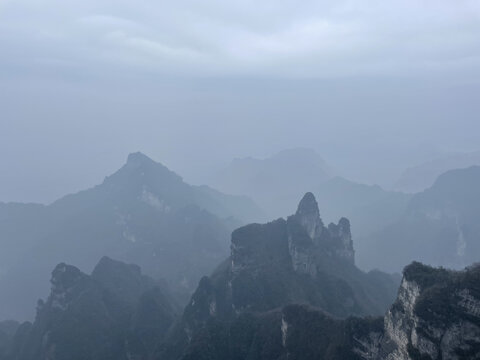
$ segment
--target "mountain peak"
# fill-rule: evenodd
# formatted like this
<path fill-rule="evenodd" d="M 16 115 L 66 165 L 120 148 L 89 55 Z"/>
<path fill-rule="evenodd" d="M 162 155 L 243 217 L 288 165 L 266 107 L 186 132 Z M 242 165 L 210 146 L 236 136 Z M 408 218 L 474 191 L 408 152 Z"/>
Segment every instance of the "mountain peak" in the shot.
<path fill-rule="evenodd" d="M 155 163 L 153 160 L 146 155 L 140 152 L 133 152 L 135 153 L 130 153 L 127 158 L 127 164 L 138 165 Z"/>
<path fill-rule="evenodd" d="M 303 197 L 299 203 L 296 214 L 297 216 L 314 215 L 320 216 L 319 211 L 318 204 L 315 197 L 312 192 L 307 192 Z"/>
<path fill-rule="evenodd" d="M 306 231 L 312 240 L 317 237 L 322 233 L 323 227 L 323 223 L 320 217 L 319 209 L 318 204 L 313 193 L 307 192 L 303 197 L 300 202 L 297 209 L 295 216 Z"/>
<path fill-rule="evenodd" d="M 130 187 L 135 187 L 141 190 L 146 185 L 152 193 L 155 189 L 161 192 L 163 188 L 168 188 L 171 186 L 187 186 L 183 182 L 182 178 L 162 164 L 153 160 L 141 152 L 136 152 L 128 155 L 127 162 L 116 172 L 105 179 L 105 183 Z"/>
<path fill-rule="evenodd" d="M 104 256 L 95 267 L 91 275 L 91 278 L 102 284 L 103 287 L 128 303 L 134 303 L 143 292 L 154 286 L 154 281 L 147 276 L 142 274 L 140 267 L 136 265 L 126 263 Z"/>
<path fill-rule="evenodd" d="M 63 263 L 59 263 L 55 268 L 52 273 L 51 282 L 53 290 L 63 289 L 67 289 L 76 284 L 84 275 L 79 269 L 73 266 Z"/>

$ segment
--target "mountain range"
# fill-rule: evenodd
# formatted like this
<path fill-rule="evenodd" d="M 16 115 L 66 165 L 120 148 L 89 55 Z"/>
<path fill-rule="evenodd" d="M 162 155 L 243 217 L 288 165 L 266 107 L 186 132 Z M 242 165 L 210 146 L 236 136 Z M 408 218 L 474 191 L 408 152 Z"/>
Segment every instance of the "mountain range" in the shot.
<path fill-rule="evenodd" d="M 343 218 L 337 224 L 323 225 L 313 193 L 306 193 L 294 215 L 265 224 L 251 224 L 238 229 L 232 233 L 230 257 L 219 265 L 213 274 L 202 279 L 182 313 L 166 285 L 142 274 L 139 267 L 103 257 L 89 276 L 73 266 L 61 262 L 52 272 L 50 294 L 46 301 L 38 301 L 36 320 L 32 323 L 0 323 L 0 360 L 81 360 L 85 359 L 148 360 L 276 360 L 353 359 L 357 360 L 476 359 L 480 356 L 480 266 L 476 265 L 459 271 L 431 267 L 415 262 L 405 267 L 402 279 L 375 271 L 366 274 L 356 268 L 352 240 L 347 219 Z"/>
<path fill-rule="evenodd" d="M 111 176 L 106 177 L 102 184 L 76 194 L 68 195 L 49 205 L 2 203 L 0 207 L 0 265 L 0 318 L 28 319 L 33 316 L 33 306 L 38 298 L 46 295 L 48 290 L 46 284 L 52 264 L 63 262 L 73 263 L 84 271 L 91 271 L 97 258 L 107 255 L 128 262 L 139 264 L 147 274 L 156 279 L 163 278 L 169 283 L 174 293 L 186 302 L 195 288 L 200 277 L 211 272 L 218 262 L 227 256 L 230 234 L 233 229 L 244 223 L 263 218 L 263 212 L 247 197 L 226 195 L 205 186 L 192 186 L 184 182 L 180 176 L 140 153 L 129 154 L 126 164 Z"/>
<path fill-rule="evenodd" d="M 416 260 L 437 266 L 444 266 L 454 268 L 461 268 L 480 260 L 480 192 L 478 184 L 480 183 L 480 166 L 475 166 L 465 169 L 451 170 L 439 176 L 433 186 L 422 192 L 415 195 L 410 199 L 406 210 L 395 222 L 370 236 L 365 242 L 365 246 L 370 249 L 370 259 L 374 266 L 389 271 L 398 271 L 406 263 Z"/>
<path fill-rule="evenodd" d="M 450 170 L 457 169 L 466 168 L 477 165 L 480 165 L 480 151 L 475 152 L 459 153 L 452 153 L 441 156 L 427 162 L 406 169 L 394 185 L 394 190 L 410 193 L 417 193 L 425 190 L 433 185 L 438 176 Z"/>
<path fill-rule="evenodd" d="M 233 161 L 224 171 L 217 183 L 232 192 L 251 196 L 272 217 L 285 215 L 287 207 L 291 208 L 296 193 L 313 192 L 320 203 L 322 218 L 330 222 L 343 216 L 349 219 L 355 236 L 356 264 L 364 270 L 378 269 L 389 272 L 400 272 L 405 265 L 415 260 L 436 266 L 445 266 L 459 269 L 480 260 L 477 246 L 480 233 L 477 228 L 478 218 L 478 191 L 476 183 L 480 181 L 473 168 L 450 169 L 474 163 L 479 160 L 478 153 L 452 154 L 430 162 L 418 167 L 418 177 L 426 181 L 421 191 L 414 194 L 384 189 L 377 185 L 362 184 L 337 176 L 333 176 L 333 171 L 315 151 L 306 149 L 294 149 L 281 152 L 267 159 L 242 159 Z M 423 175 L 423 168 L 429 175 Z M 288 169 L 296 169 L 293 173 Z"/>
<path fill-rule="evenodd" d="M 332 170 L 318 153 L 311 149 L 305 148 L 295 148 L 281 151 L 265 159 L 247 158 L 234 159 L 231 163 L 212 177 L 211 185 L 215 188 L 230 194 L 246 195 L 255 200 L 262 209 L 268 214 L 268 218 L 273 218 L 286 216 L 296 204 L 299 198 L 306 192 L 316 188 L 322 182 L 332 177 Z"/>

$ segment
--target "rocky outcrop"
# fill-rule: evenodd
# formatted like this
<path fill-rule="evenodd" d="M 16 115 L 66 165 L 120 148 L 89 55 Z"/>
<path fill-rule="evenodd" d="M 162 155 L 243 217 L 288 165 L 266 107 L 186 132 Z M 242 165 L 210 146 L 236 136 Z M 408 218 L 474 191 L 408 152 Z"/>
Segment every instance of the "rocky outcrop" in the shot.
<path fill-rule="evenodd" d="M 212 359 L 232 360 L 236 359 L 265 360 L 293 359 L 302 360 L 318 359 L 331 360 L 351 359 L 358 360 L 420 360 L 480 359 L 480 264 L 460 272 L 435 269 L 418 263 L 414 263 L 405 268 L 402 282 L 395 302 L 384 317 L 349 318 L 343 319 L 335 318 L 318 308 L 304 305 L 290 305 L 260 313 L 243 312 L 229 321 L 214 316 L 203 322 L 202 329 L 192 336 L 188 344 L 184 344 L 185 353 L 171 358 L 184 360 L 203 359 Z"/>
<path fill-rule="evenodd" d="M 312 193 L 307 193 L 300 202 L 296 214 L 287 219 L 289 250 L 294 270 L 299 273 L 304 273 L 314 277 L 318 270 L 318 264 L 328 257 L 337 262 L 346 262 L 350 264 L 354 264 L 354 254 L 353 243 L 350 230 L 350 224 L 347 218 L 342 218 L 337 225 L 332 223 L 326 228 L 321 220 L 317 202 Z M 305 231 L 297 231 L 299 226 Z"/>
<path fill-rule="evenodd" d="M 105 255 L 141 266 L 144 272 L 155 279 L 162 278 L 167 280 L 179 302 L 186 304 L 202 276 L 211 273 L 217 264 L 228 256 L 230 235 L 233 230 L 244 223 L 264 218 L 262 212 L 249 198 L 224 194 L 205 186 L 193 186 L 183 181 L 181 177 L 161 164 L 140 153 L 129 154 L 126 164 L 95 187 L 62 198 L 47 206 L 14 204 L 0 204 L 0 315 L 0 319 L 11 318 L 22 320 L 34 318 L 35 312 L 31 304 L 48 292 L 48 277 L 53 265 L 62 262 L 74 264 L 89 272 L 93 269 L 98 259 Z"/>
<path fill-rule="evenodd" d="M 396 359 L 475 359 L 480 357 L 480 265 L 458 272 L 436 269 L 417 263 L 413 263 L 404 270 L 404 277 L 402 281 L 397 300 L 387 313 L 385 317 L 385 332 L 380 348 L 381 358 Z"/>
<path fill-rule="evenodd" d="M 57 266 L 52 273 L 51 284 L 51 293 L 46 301 L 39 301 L 35 322 L 27 327 L 23 325 L 18 329 L 7 359 L 24 360 L 71 360 L 96 359 L 101 360 L 116 359 L 147 359 L 175 319 L 175 307 L 163 289 L 151 279 L 141 274 L 137 266 L 125 264 L 105 257 L 98 264 L 92 275 L 85 274 L 76 267 L 62 263 Z"/>
<path fill-rule="evenodd" d="M 343 217 L 338 224 L 330 224 L 327 229 L 321 220 L 318 205 L 313 193 L 307 193 L 300 202 L 296 214 L 289 217 L 286 221 L 282 219 L 277 220 L 264 226 L 256 224 L 236 230 L 232 235 L 231 255 L 233 272 L 238 272 L 242 269 L 247 267 L 264 266 L 266 262 L 274 261 L 283 263 L 290 262 L 291 266 L 295 272 L 315 277 L 322 261 L 327 257 L 336 262 L 346 262 L 350 264 L 354 264 L 354 253 L 349 221 Z"/>
<path fill-rule="evenodd" d="M 184 351 L 188 351 L 199 335 L 212 322 L 234 323 L 245 314 L 261 314 L 275 311 L 291 304 L 305 304 L 322 310 L 327 314 L 342 318 L 352 315 L 382 315 L 394 300 L 398 284 L 393 277 L 379 272 L 366 274 L 354 266 L 354 254 L 348 219 L 342 219 L 336 224 L 325 227 L 320 217 L 318 206 L 313 194 L 307 193 L 302 199 L 295 214 L 286 219 L 279 219 L 266 224 L 251 224 L 235 230 L 232 234 L 230 258 L 218 267 L 212 276 L 203 278 L 185 310 L 181 321 L 171 333 L 165 349 L 157 357 L 168 359 L 177 359 Z M 282 336 L 287 338 L 291 327 L 285 317 L 282 327 Z"/>

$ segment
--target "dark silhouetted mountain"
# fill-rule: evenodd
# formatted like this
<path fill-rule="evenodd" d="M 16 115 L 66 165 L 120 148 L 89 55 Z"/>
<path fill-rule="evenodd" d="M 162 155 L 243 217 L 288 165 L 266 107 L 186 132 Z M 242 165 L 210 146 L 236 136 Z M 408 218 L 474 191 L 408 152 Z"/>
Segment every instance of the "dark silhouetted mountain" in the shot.
<path fill-rule="evenodd" d="M 53 270 L 51 281 L 51 292 L 47 300 L 39 302 L 35 322 L 26 329 L 19 328 L 20 345 L 12 348 L 6 358 L 25 360 L 38 360 L 55 359 L 59 360 L 90 359 L 106 360 L 111 359 L 147 359 L 152 350 L 151 341 L 160 342 L 175 319 L 176 309 L 165 290 L 151 279 L 141 274 L 139 267 L 103 258 L 90 276 L 83 273 L 76 267 L 62 263 Z"/>
<path fill-rule="evenodd" d="M 480 355 L 480 265 L 459 272 L 436 269 L 415 262 L 406 268 L 397 298 L 384 317 L 355 318 L 337 319 L 317 308 L 306 305 L 291 305 L 265 312 L 241 312 L 230 322 L 211 315 L 191 338 L 187 347 L 181 355 L 165 358 L 188 360 L 284 360 L 288 359 L 303 360 L 323 359 L 328 360 L 377 360 L 394 359 L 403 360 L 426 359 L 478 359 Z"/>
<path fill-rule="evenodd" d="M 480 260 L 480 186 L 480 167 L 475 166 L 465 169 L 453 170 L 441 175 L 432 187 L 413 196 L 403 216 L 394 223 L 370 237 L 369 242 L 371 266 L 376 267 L 389 271 L 396 271 L 401 268 L 403 264 L 416 260 L 432 265 L 460 268 Z"/>
<path fill-rule="evenodd" d="M 307 193 L 300 202 L 296 214 L 285 219 L 279 219 L 266 224 L 251 224 L 235 230 L 232 234 L 231 256 L 209 277 L 204 277 L 186 308 L 181 321 L 170 334 L 168 342 L 160 352 L 160 358 L 177 359 L 182 354 L 188 354 L 196 336 L 202 336 L 202 329 L 212 322 L 219 325 L 222 333 L 222 325 L 229 329 L 230 324 L 243 315 L 263 313 L 267 314 L 290 304 L 305 304 L 322 309 L 327 313 L 337 317 L 345 317 L 351 315 L 382 315 L 395 298 L 399 279 L 377 271 L 364 273 L 355 266 L 353 245 L 351 237 L 349 221 L 343 217 L 338 224 L 324 225 L 320 217 L 317 203 L 313 194 Z M 249 325 L 262 328 L 261 322 Z M 208 338 L 214 335 L 208 334 Z"/>
<path fill-rule="evenodd" d="M 306 192 L 317 187 L 321 183 L 330 178 L 330 171 L 324 160 L 314 151 L 310 149 L 299 148 L 295 149 L 285 150 L 273 156 L 265 159 L 246 158 L 236 159 L 212 179 L 212 185 L 224 192 L 241 195 L 246 195 L 252 198 L 268 213 L 269 217 L 273 218 L 287 215 L 295 205 L 299 198 Z"/>
<path fill-rule="evenodd" d="M 30 317 L 36 299 L 45 296 L 48 290 L 45 286 L 52 265 L 62 262 L 77 264 L 82 270 L 90 271 L 98 258 L 106 255 L 131 263 L 139 264 L 145 272 L 156 279 L 161 277 L 167 280 L 174 291 L 187 302 L 202 275 L 210 273 L 218 263 L 228 255 L 230 232 L 244 222 L 263 217 L 254 203 L 245 197 L 225 195 L 209 188 L 187 185 L 178 175 L 140 153 L 129 154 L 126 164 L 114 174 L 107 177 L 101 185 L 63 198 L 47 206 L 36 205 L 0 204 L 0 244 L 6 251 L 1 253 L 2 267 L 0 271 L 0 318 L 14 318 L 22 320 Z"/>
<path fill-rule="evenodd" d="M 420 192 L 432 186 L 439 175 L 451 170 L 465 168 L 475 165 L 480 165 L 480 151 L 476 152 L 466 153 L 455 153 L 449 154 L 414 167 L 409 168 L 403 173 L 394 186 L 396 190 L 412 193 Z"/>
<path fill-rule="evenodd" d="M 232 256 L 221 264 L 212 276 L 203 278 L 180 319 L 176 315 L 176 309 L 166 288 L 142 274 L 137 266 L 103 258 L 89 277 L 73 266 L 60 263 L 52 273 L 51 292 L 47 300 L 38 302 L 36 319 L 33 324 L 0 323 L 0 334 L 7 334 L 0 346 L 0 360 L 71 360 L 82 359 L 151 360 L 312 360 L 317 359 L 336 360 L 351 359 L 355 360 L 476 359 L 480 358 L 480 264 L 458 271 L 435 268 L 415 262 L 405 268 L 395 301 L 387 306 L 378 303 L 380 297 L 391 294 L 392 278 L 378 272 L 366 274 L 355 268 L 347 219 L 343 219 L 335 226 L 325 227 L 320 218 L 316 201 L 312 194 L 305 194 L 295 215 L 266 224 L 252 224 L 236 230 L 232 235 Z M 351 317 L 355 315 L 368 314 L 379 306 L 388 308 L 384 316 Z"/>

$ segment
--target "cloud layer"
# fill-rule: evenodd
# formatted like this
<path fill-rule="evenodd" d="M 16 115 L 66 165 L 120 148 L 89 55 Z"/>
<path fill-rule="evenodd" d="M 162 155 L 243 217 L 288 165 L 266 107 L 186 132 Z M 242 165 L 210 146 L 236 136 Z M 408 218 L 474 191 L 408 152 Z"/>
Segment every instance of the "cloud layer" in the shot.
<path fill-rule="evenodd" d="M 444 0 L 361 1 L 357 0 L 325 1 L 244 1 L 196 0 L 174 1 L 132 0 L 74 1 L 46 0 L 41 2 L 33 0 L 0 0 L 0 44 L 2 51 L 0 58 L 4 65 L 40 68 L 50 66 L 91 69 L 113 66 L 124 66 L 162 73 L 206 76 L 213 75 L 251 75 L 293 77 L 324 77 L 374 74 L 405 75 L 426 72 L 458 72 L 477 71 L 480 63 L 480 2 L 473 0 L 448 1 Z"/>

